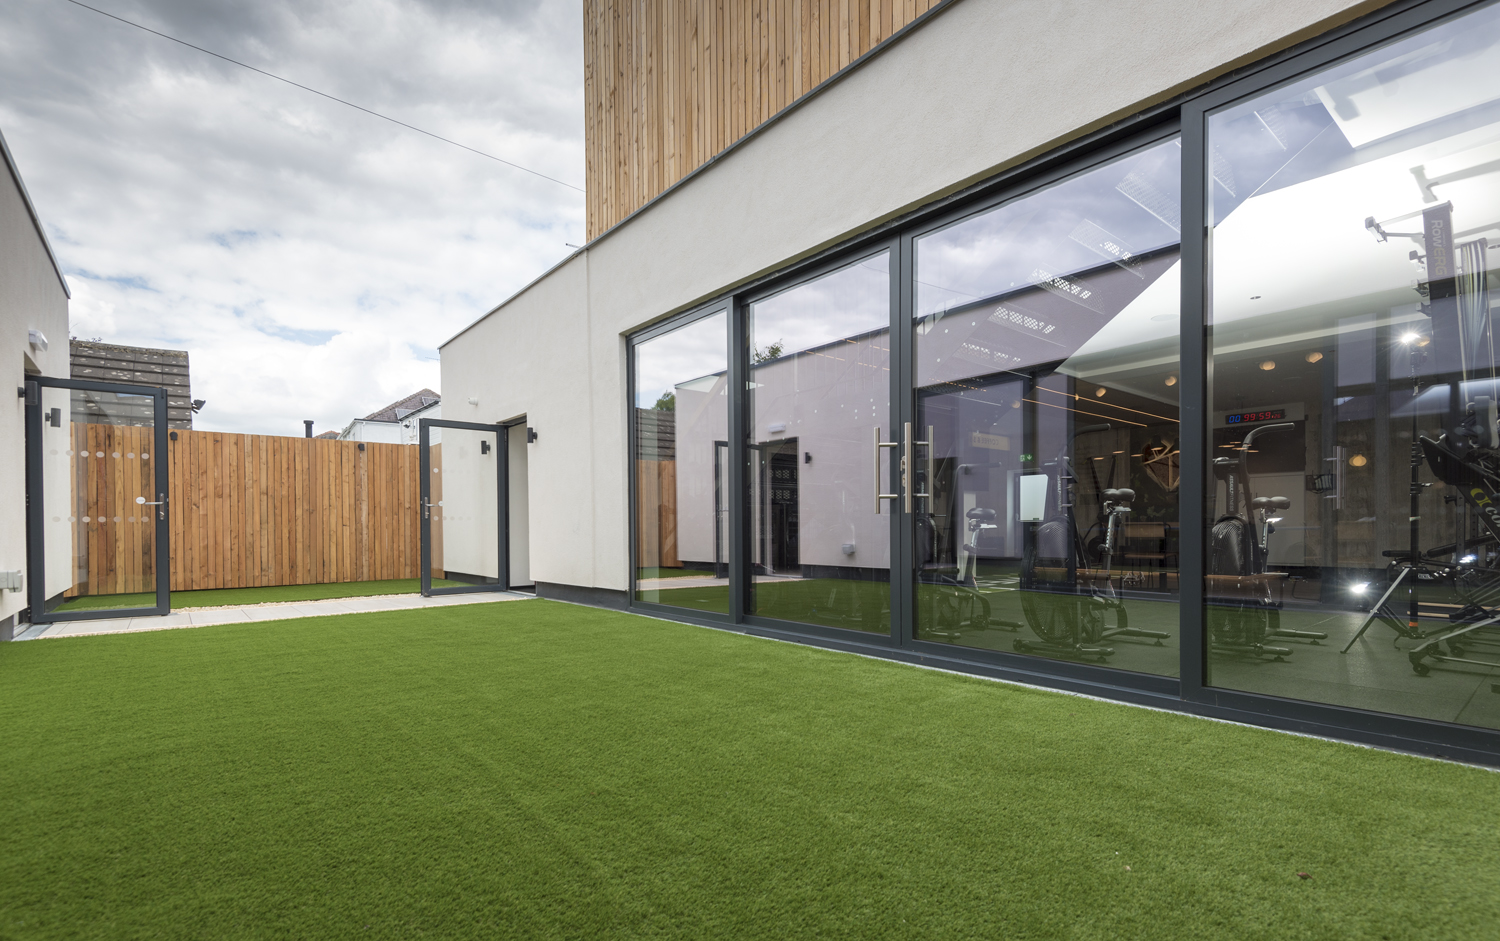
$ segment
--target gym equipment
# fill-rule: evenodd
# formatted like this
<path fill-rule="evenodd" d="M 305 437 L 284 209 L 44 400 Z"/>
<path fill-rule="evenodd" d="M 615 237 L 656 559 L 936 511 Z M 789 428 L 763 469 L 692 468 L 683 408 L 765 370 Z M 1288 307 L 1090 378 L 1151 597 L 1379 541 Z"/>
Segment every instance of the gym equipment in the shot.
<path fill-rule="evenodd" d="M 1290 508 L 1291 500 L 1284 496 L 1258 497 L 1250 495 L 1249 455 L 1256 439 L 1268 434 L 1295 429 L 1295 423 L 1287 422 L 1253 427 L 1241 441 L 1235 458 L 1221 457 L 1213 460 L 1214 477 L 1226 487 L 1225 515 L 1216 520 L 1210 532 L 1205 595 L 1208 606 L 1208 630 L 1211 649 L 1249 653 L 1280 661 L 1292 653 L 1291 648 L 1267 644 L 1272 637 L 1304 639 L 1316 644 L 1328 638 L 1326 633 L 1282 629 L 1280 619 L 1287 573 L 1269 571 L 1269 537 L 1275 532 L 1271 512 Z"/>
<path fill-rule="evenodd" d="M 916 517 L 918 565 L 923 590 L 919 594 L 922 607 L 923 636 L 956 640 L 961 628 L 1019 630 L 1020 623 L 994 618 L 990 601 L 978 587 L 979 536 L 985 531 L 998 529 L 996 510 L 974 506 L 964 513 L 965 529 L 955 550 L 956 565 L 937 564 L 937 531 L 930 515 L 922 514 Z M 974 468 L 1004 465 L 962 464 L 954 468 L 958 479 Z M 961 489 L 956 478 L 950 490 L 952 505 L 957 503 Z M 956 506 L 950 506 L 950 518 L 956 515 Z"/>
<path fill-rule="evenodd" d="M 1089 567 L 1090 553 L 1073 515 L 1075 478 L 1069 451 L 1070 445 L 1065 443 L 1050 466 L 1056 470 L 1051 489 L 1052 514 L 1035 528 L 1026 545 L 1021 582 L 1023 611 L 1027 622 L 1040 641 L 1017 638 L 1013 647 L 1019 652 L 1044 652 L 1096 658 L 1103 662 L 1116 651 L 1102 642 L 1114 637 L 1125 636 L 1153 638 L 1159 646 L 1168 633 L 1130 628 L 1125 604 L 1114 584 L 1112 563 L 1117 544 L 1116 535 L 1136 496 L 1132 489 L 1100 489 L 1099 523 L 1103 537 L 1098 551 L 1100 567 Z M 1106 422 L 1077 429 L 1072 438 L 1112 429 Z M 1115 626 L 1107 626 L 1112 614 Z"/>

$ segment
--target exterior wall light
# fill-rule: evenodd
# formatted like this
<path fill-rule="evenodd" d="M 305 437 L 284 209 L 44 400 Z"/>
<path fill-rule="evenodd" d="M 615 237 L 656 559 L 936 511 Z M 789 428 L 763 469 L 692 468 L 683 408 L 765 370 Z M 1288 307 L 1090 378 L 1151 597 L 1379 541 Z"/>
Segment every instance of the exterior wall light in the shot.
<path fill-rule="evenodd" d="M 1363 454 L 1354 454 L 1349 460 L 1349 464 L 1354 467 L 1363 467 L 1368 463 L 1368 459 Z"/>

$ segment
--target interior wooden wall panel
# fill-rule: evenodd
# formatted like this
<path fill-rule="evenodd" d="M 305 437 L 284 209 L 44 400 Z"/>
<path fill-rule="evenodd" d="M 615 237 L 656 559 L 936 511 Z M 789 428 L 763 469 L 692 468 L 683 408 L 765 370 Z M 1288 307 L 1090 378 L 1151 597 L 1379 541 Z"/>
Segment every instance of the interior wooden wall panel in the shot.
<path fill-rule="evenodd" d="M 171 587 L 174 591 L 418 577 L 417 448 L 404 445 L 350 442 L 179 430 L 167 453 L 169 479 Z M 154 591 L 154 531 L 152 516 L 134 502 L 138 495 L 154 502 L 151 447 L 151 429 L 75 423 L 72 430 L 75 450 L 91 456 L 75 461 L 72 482 L 77 586 L 67 595 L 119 594 Z"/>
<path fill-rule="evenodd" d="M 934 0 L 584 0 L 587 238 L 600 234 L 930 9 Z"/>

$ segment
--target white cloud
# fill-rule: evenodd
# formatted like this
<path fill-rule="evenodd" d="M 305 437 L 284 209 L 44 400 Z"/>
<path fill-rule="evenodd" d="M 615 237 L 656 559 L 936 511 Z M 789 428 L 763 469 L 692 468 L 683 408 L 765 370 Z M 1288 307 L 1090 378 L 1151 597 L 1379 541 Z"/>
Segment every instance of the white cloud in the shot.
<path fill-rule="evenodd" d="M 0 34 L 0 122 L 74 290 L 73 334 L 121 343 L 186 349 L 191 353 L 194 396 L 209 400 L 198 427 L 295 435 L 306 417 L 326 431 L 439 379 L 434 347 L 565 255 L 583 236 L 583 195 L 56 0 L 22 0 L 9 6 Z M 405 1 L 252 4 L 98 0 L 101 8 L 574 184 L 583 178 L 581 10 L 574 1 L 503 5 Z"/>

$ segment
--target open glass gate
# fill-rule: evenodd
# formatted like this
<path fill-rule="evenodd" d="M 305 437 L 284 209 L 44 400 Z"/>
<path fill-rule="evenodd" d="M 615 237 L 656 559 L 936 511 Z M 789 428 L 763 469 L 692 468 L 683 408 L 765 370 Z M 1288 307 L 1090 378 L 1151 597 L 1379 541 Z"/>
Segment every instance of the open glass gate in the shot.
<path fill-rule="evenodd" d="M 503 426 L 422 418 L 420 425 L 421 580 L 423 596 L 484 591 L 503 591 L 509 588 L 509 557 L 507 537 L 508 429 Z"/>
<path fill-rule="evenodd" d="M 27 475 L 30 620 L 34 623 L 167 614 L 170 608 L 166 389 L 44 377 L 27 379 Z"/>

